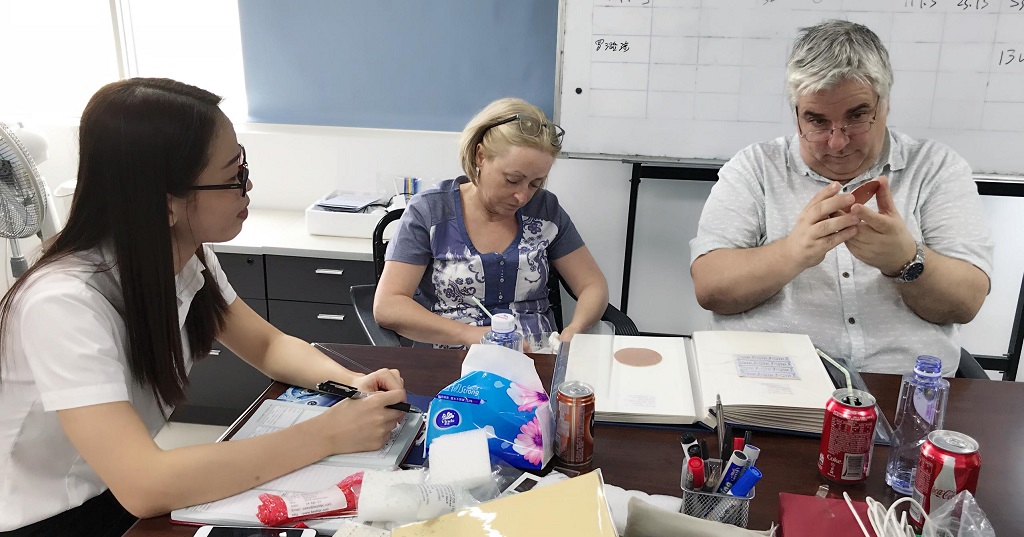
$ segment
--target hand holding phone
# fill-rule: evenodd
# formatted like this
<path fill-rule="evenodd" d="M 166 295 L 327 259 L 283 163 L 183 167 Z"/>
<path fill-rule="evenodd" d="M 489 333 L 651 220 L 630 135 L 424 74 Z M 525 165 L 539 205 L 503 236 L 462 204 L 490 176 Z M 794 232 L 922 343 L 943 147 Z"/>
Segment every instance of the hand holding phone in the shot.
<path fill-rule="evenodd" d="M 290 528 L 250 527 L 239 527 L 206 525 L 199 528 L 195 533 L 195 537 L 316 537 L 316 531 L 312 529 Z"/>
<path fill-rule="evenodd" d="M 855 204 L 859 204 L 864 205 L 876 194 L 880 186 L 879 180 L 872 180 L 863 184 L 854 190 L 852 193 L 855 199 Z"/>

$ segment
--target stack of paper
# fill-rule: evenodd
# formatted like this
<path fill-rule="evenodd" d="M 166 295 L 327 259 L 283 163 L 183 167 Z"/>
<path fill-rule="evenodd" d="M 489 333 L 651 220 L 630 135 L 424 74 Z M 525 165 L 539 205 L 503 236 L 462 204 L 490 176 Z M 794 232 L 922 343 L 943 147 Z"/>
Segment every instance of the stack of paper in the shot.
<path fill-rule="evenodd" d="M 353 474 L 369 469 L 384 469 L 395 468 L 410 450 L 423 423 L 424 415 L 419 413 L 407 413 L 403 422 L 394 431 L 383 447 L 375 451 L 333 455 L 321 461 L 231 497 L 208 503 L 172 511 L 171 522 L 191 524 L 240 525 L 259 526 L 260 522 L 256 517 L 260 494 L 303 493 L 328 489 Z M 326 411 L 328 407 L 304 404 L 300 402 L 276 400 L 266 400 L 230 440 L 235 441 L 270 433 L 306 420 Z M 322 519 L 317 521 L 317 529 L 335 531 L 340 523 L 335 519 Z"/>
<path fill-rule="evenodd" d="M 381 196 L 374 194 L 341 193 L 317 202 L 317 206 L 329 211 L 354 212 L 358 212 L 363 210 L 369 205 L 381 202 Z"/>

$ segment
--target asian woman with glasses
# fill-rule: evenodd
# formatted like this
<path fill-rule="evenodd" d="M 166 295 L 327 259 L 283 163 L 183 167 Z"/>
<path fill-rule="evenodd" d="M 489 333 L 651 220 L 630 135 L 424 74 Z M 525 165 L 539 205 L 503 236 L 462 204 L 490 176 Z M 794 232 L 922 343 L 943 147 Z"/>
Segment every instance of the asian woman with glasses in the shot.
<path fill-rule="evenodd" d="M 134 520 L 230 496 L 336 453 L 370 450 L 382 446 L 403 413 L 384 407 L 402 401 L 405 394 L 398 371 L 382 370 L 364 376 L 348 371 L 303 342 L 277 331 L 236 296 L 207 242 L 226 242 L 238 234 L 247 215 L 248 161 L 229 120 L 218 107 L 221 98 L 201 89 L 167 79 L 136 78 L 108 84 L 91 98 L 81 118 L 78 184 L 67 225 L 42 251 L 41 257 L 3 298 L 0 313 L 0 501 L 0 535 L 121 535 Z M 372 393 L 368 398 L 346 400 L 312 420 L 258 438 L 162 451 L 152 440 L 183 398 L 192 361 L 207 354 L 215 339 L 273 379 L 308 388 L 330 378 Z"/>
<path fill-rule="evenodd" d="M 560 333 L 564 342 L 598 322 L 607 305 L 608 290 L 604 276 L 555 195 L 543 189 L 560 148 L 564 131 L 550 121 L 540 109 L 520 99 L 508 98 L 490 103 L 468 123 L 460 139 L 460 158 L 465 175 L 445 182 L 411 199 L 386 254 L 385 266 L 376 291 L 373 312 L 378 323 L 413 340 L 443 346 L 467 346 L 479 342 L 490 326 L 488 312 L 514 312 L 527 335 L 557 331 L 549 304 L 547 282 L 552 264 L 579 298 L 572 320 Z"/>

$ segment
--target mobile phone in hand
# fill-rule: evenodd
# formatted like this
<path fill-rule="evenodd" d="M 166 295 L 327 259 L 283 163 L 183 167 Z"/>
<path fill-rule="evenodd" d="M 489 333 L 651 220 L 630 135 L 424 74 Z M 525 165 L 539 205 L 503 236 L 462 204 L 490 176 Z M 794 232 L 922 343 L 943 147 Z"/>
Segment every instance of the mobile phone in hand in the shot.
<path fill-rule="evenodd" d="M 195 537 L 316 537 L 316 531 L 312 529 L 290 528 L 248 527 L 214 526 L 207 525 L 199 528 L 195 534 Z"/>

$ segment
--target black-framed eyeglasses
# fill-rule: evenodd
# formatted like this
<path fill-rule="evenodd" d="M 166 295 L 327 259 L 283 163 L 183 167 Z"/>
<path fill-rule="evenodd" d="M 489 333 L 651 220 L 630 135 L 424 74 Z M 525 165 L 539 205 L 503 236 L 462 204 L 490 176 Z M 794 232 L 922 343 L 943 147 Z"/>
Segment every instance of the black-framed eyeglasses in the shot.
<path fill-rule="evenodd" d="M 237 183 L 231 183 L 212 185 L 189 186 L 188 190 L 200 191 L 213 190 L 224 190 L 239 189 L 243 198 L 247 195 L 247 185 L 249 178 L 249 171 L 246 156 L 245 148 L 239 143 L 240 153 L 240 159 L 236 176 Z"/>
<path fill-rule="evenodd" d="M 867 133 L 876 121 L 878 109 L 880 102 L 880 95 L 876 100 L 874 114 L 870 120 L 850 123 L 839 127 L 834 126 L 828 129 L 822 129 L 810 131 L 804 133 L 800 127 L 800 123 L 798 118 L 798 127 L 800 131 L 800 136 L 809 142 L 816 143 L 826 142 L 830 140 L 834 134 L 834 130 L 839 130 L 848 137 L 851 137 Z M 798 106 L 795 109 L 799 119 Z"/>
<path fill-rule="evenodd" d="M 561 127 L 552 123 L 544 123 L 533 117 L 520 114 L 513 115 L 488 125 L 482 130 L 480 135 L 481 139 L 491 129 L 506 124 L 517 121 L 521 132 L 524 136 L 534 137 L 540 135 L 543 129 L 548 128 L 550 132 L 549 142 L 556 147 L 561 147 L 565 132 Z"/>

